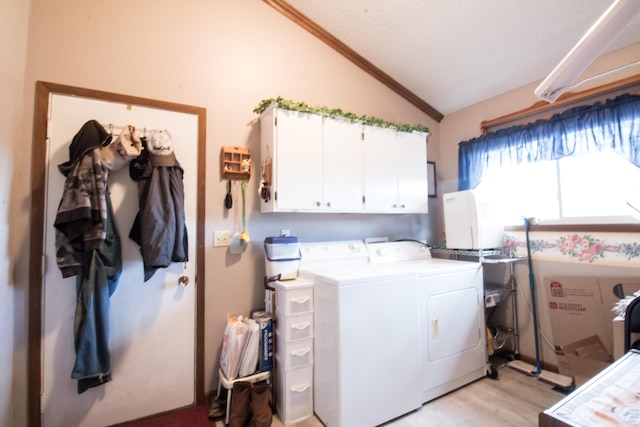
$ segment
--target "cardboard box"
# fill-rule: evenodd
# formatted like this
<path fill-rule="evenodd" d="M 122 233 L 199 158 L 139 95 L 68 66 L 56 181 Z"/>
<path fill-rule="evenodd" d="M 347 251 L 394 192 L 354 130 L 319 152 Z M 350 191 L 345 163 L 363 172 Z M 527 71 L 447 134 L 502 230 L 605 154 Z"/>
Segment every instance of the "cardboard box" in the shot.
<path fill-rule="evenodd" d="M 545 278 L 545 284 L 549 314 L 558 364 L 558 369 L 560 374 L 573 377 L 574 373 L 564 353 L 564 347 L 594 335 L 598 337 L 601 342 L 606 343 L 610 334 L 607 329 L 611 327 L 611 322 L 606 322 L 603 317 L 602 303 L 599 284 L 597 277 L 562 277 L 558 278 Z M 605 344 L 604 349 L 610 354 L 611 346 L 608 350 Z"/>
<path fill-rule="evenodd" d="M 613 320 L 616 314 L 610 310 L 620 298 L 614 294 L 614 289 L 618 283 L 625 283 L 625 293 L 631 294 L 640 288 L 640 278 L 616 277 L 561 277 L 545 278 L 544 282 L 547 299 L 547 305 L 556 352 L 559 374 L 571 376 L 579 383 L 574 374 L 574 369 L 578 369 L 578 375 L 583 382 L 588 372 L 583 370 L 581 365 L 577 368 L 570 365 L 570 361 L 565 356 L 565 351 L 567 347 L 596 335 L 605 353 L 609 356 L 609 361 L 614 353 Z M 593 374 L 593 370 L 587 370 Z M 579 361 L 574 360 L 574 364 Z"/>
<path fill-rule="evenodd" d="M 562 346 L 560 356 L 564 358 L 577 387 L 585 383 L 591 378 L 609 366 L 613 359 L 606 350 L 597 335 L 593 335 L 584 339 Z"/>
<path fill-rule="evenodd" d="M 262 372 L 273 370 L 273 324 L 271 314 L 264 312 L 255 312 L 253 315 L 254 320 L 258 323 L 260 330 L 259 356 L 258 365 L 258 370 Z"/>

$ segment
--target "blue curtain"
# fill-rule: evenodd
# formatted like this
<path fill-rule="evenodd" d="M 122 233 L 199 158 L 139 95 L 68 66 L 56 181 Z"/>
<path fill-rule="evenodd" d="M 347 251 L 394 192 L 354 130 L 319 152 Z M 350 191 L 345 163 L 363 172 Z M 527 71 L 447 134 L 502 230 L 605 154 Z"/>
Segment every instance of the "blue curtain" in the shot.
<path fill-rule="evenodd" d="M 486 134 L 459 144 L 459 157 L 458 190 L 474 189 L 481 181 L 484 173 L 488 168 L 525 163 L 555 160 L 565 157 L 611 149 L 640 168 L 640 96 L 626 94 L 593 105 L 576 107 L 554 115 L 550 119 L 540 120 L 530 124 L 511 127 Z"/>

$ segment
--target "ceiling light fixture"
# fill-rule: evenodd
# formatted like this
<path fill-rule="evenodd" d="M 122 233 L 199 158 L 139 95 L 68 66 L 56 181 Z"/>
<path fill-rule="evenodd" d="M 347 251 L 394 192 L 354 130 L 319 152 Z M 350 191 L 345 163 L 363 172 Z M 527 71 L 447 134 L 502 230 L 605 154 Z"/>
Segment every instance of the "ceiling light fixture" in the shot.
<path fill-rule="evenodd" d="M 551 103 L 555 101 L 560 95 L 570 88 L 575 80 L 602 52 L 606 47 L 640 11 L 640 0 L 616 0 L 544 80 L 534 91 L 536 96 Z"/>

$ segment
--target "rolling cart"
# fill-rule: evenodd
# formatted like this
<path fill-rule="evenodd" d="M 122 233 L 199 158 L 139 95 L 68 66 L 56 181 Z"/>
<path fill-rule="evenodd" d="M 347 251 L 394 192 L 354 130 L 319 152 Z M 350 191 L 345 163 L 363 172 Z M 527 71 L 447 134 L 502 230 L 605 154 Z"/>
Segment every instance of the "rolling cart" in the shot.
<path fill-rule="evenodd" d="M 515 275 L 515 263 L 528 259 L 524 257 L 514 257 L 510 249 L 506 254 L 503 252 L 482 257 L 481 262 L 486 265 L 491 264 L 500 264 L 507 265 L 509 277 L 506 283 L 485 282 L 485 318 L 490 337 L 487 338 L 488 356 L 499 351 L 508 351 L 508 355 L 512 360 L 520 358 L 519 345 L 517 296 L 518 285 Z M 500 321 L 493 318 L 498 307 L 505 304 L 509 304 L 510 312 L 510 318 L 505 321 Z M 496 380 L 498 374 L 495 367 L 489 362 L 487 375 Z"/>
<path fill-rule="evenodd" d="M 497 379 L 499 373 L 488 357 L 496 352 L 506 352 L 512 360 L 520 358 L 519 345 L 517 298 L 517 283 L 515 275 L 515 262 L 527 260 L 527 257 L 514 257 L 510 248 L 508 250 L 498 249 L 477 249 L 471 250 L 449 249 L 432 249 L 432 253 L 442 255 L 454 259 L 462 257 L 476 259 L 484 265 L 492 265 L 499 264 L 508 266 L 509 279 L 504 283 L 485 282 L 484 286 L 485 308 L 485 318 L 487 329 L 487 376 L 493 379 Z M 497 322 L 494 318 L 497 308 L 508 304 L 511 312 L 506 321 Z"/>

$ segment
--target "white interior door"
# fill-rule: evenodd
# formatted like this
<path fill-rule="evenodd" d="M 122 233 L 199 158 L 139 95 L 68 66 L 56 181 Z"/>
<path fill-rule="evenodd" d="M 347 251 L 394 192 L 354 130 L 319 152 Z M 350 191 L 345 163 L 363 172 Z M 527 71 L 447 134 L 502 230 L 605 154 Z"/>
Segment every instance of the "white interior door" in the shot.
<path fill-rule="evenodd" d="M 44 244 L 45 270 L 43 277 L 42 388 L 41 406 L 43 426 L 99 426 L 110 425 L 189 405 L 194 402 L 196 311 L 196 249 L 198 126 L 198 115 L 72 96 L 52 94 L 49 114 Z M 105 125 L 114 124 L 114 133 L 119 133 L 119 126 L 130 124 L 139 129 L 167 129 L 172 135 L 177 159 L 184 169 L 185 213 L 189 242 L 189 263 L 172 263 L 169 268 L 158 270 L 149 281 L 144 282 L 142 259 L 137 245 L 128 236 L 138 209 L 137 183 L 130 178 L 128 168 L 113 172 L 108 179 L 117 226 L 122 244 L 123 271 L 117 288 L 110 300 L 110 344 L 112 381 L 77 395 L 77 382 L 70 377 L 75 359 L 73 332 L 76 301 L 75 277 L 63 279 L 56 263 L 54 219 L 63 189 L 64 177 L 56 166 L 68 160 L 68 147 L 73 137 L 86 121 L 94 119 Z M 180 287 L 177 280 L 182 276 L 189 278 L 189 286 Z"/>

